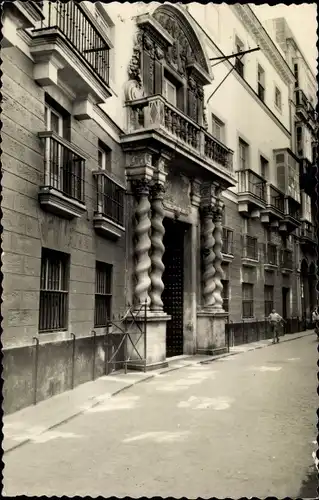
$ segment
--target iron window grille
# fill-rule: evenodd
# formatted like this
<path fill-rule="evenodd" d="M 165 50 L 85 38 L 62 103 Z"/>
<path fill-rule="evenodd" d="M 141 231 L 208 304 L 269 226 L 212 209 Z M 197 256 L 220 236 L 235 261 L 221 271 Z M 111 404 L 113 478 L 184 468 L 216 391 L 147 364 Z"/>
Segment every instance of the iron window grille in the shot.
<path fill-rule="evenodd" d="M 269 243 L 267 245 L 267 262 L 268 264 L 277 265 L 277 248 L 275 244 Z"/>
<path fill-rule="evenodd" d="M 254 307 L 253 284 L 247 283 L 243 283 L 242 286 L 242 317 L 245 318 L 252 318 L 254 314 Z"/>
<path fill-rule="evenodd" d="M 96 213 L 104 216 L 114 222 L 122 226 L 124 225 L 124 211 L 125 189 L 110 178 L 105 171 L 101 170 L 93 173 L 96 181 L 97 196 L 96 203 Z"/>
<path fill-rule="evenodd" d="M 107 322 L 110 320 L 111 316 L 112 288 L 112 273 L 113 267 L 112 265 L 100 262 L 96 262 L 96 271 L 95 294 L 95 306 L 94 327 L 103 327 L 107 326 Z"/>
<path fill-rule="evenodd" d="M 39 333 L 66 330 L 67 326 L 68 288 L 68 268 L 69 256 L 63 253 L 47 249 L 42 249 L 41 267 L 40 288 L 39 326 Z"/>
<path fill-rule="evenodd" d="M 234 230 L 223 227 L 222 246 L 222 253 L 223 253 L 227 255 L 233 255 L 233 231 Z"/>
<path fill-rule="evenodd" d="M 249 236 L 250 235 L 244 235 L 243 250 L 243 256 L 244 258 L 248 258 L 254 260 L 258 260 L 258 242 L 257 238 Z"/>
<path fill-rule="evenodd" d="M 84 179 L 85 165 L 85 160 L 76 152 L 72 148 L 72 144 L 68 145 L 67 141 L 57 135 L 51 131 L 39 133 L 45 144 L 44 164 L 45 168 L 45 187 L 49 188 L 53 188 L 60 192 L 68 198 L 72 198 L 84 204 L 84 189 L 85 183 Z"/>

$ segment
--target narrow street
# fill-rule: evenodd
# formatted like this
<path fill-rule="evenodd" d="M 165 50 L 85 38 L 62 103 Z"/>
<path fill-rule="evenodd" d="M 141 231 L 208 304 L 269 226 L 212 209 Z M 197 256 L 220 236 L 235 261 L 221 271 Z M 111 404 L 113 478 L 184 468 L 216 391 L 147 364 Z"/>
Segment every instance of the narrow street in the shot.
<path fill-rule="evenodd" d="M 123 392 L 50 431 L 44 433 L 35 440 L 5 454 L 4 495 L 90 496 L 171 497 L 204 497 L 233 498 L 274 496 L 278 498 L 299 496 L 309 474 L 313 473 L 312 453 L 315 448 L 317 396 L 317 343 L 313 335 L 300 339 L 232 356 L 208 363 L 191 366 L 159 376 Z M 315 481 L 307 488 L 307 496 L 316 497 Z"/>

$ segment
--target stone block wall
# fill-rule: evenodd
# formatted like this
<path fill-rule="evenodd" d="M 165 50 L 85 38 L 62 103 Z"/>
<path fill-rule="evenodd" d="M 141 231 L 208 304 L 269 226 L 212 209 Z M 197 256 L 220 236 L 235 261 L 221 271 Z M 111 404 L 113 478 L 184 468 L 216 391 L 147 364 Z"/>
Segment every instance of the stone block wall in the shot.
<path fill-rule="evenodd" d="M 39 396 L 42 400 L 69 387 L 69 368 L 66 360 L 69 356 L 69 341 L 71 331 L 85 343 L 91 342 L 91 332 L 94 327 L 95 266 L 97 260 L 113 265 L 112 307 L 114 312 L 125 310 L 126 282 L 126 233 L 116 242 L 97 235 L 93 227 L 93 214 L 95 207 L 95 192 L 92 171 L 98 169 L 98 140 L 103 141 L 112 151 L 112 174 L 125 183 L 125 161 L 120 145 L 102 127 L 92 120 L 79 121 L 71 117 L 71 143 L 80 148 L 86 157 L 85 174 L 85 202 L 87 211 L 80 219 L 67 220 L 43 211 L 38 201 L 39 188 L 44 182 L 44 147 L 37 133 L 44 130 L 45 91 L 61 105 L 67 107 L 68 103 L 56 90 L 49 88 L 44 89 L 37 85 L 33 78 L 33 62 L 18 49 L 13 47 L 2 50 L 3 72 L 2 157 L 3 177 L 2 181 L 3 239 L 2 243 L 3 283 L 2 325 L 3 331 L 2 340 L 5 356 L 5 394 L 10 395 L 5 403 L 6 411 L 13 411 L 29 404 L 31 400 L 29 382 L 31 366 L 29 353 L 25 356 L 20 353 L 32 351 L 33 337 L 38 335 L 40 283 L 41 257 L 42 247 L 67 253 L 70 257 L 69 301 L 68 306 L 68 330 L 62 334 L 39 334 L 39 339 L 43 352 L 39 367 L 40 378 Z M 90 380 L 90 349 L 86 355 L 86 361 L 78 364 L 78 381 Z M 97 334 L 103 334 L 105 329 L 97 329 Z M 48 352 L 54 351 L 54 356 L 44 355 Z M 51 385 L 46 383 L 49 377 Z"/>

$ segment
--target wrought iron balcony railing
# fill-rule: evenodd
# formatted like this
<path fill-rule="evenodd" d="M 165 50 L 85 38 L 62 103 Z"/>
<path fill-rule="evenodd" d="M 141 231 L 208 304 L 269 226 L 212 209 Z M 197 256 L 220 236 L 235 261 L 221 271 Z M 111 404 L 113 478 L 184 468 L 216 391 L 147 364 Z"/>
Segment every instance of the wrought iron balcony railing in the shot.
<path fill-rule="evenodd" d="M 38 133 L 45 143 L 44 165 L 45 179 L 44 188 L 52 188 L 60 192 L 68 198 L 71 198 L 81 203 L 84 203 L 85 187 L 85 160 L 78 153 L 75 148 L 64 139 L 53 132 L 52 131 Z"/>
<path fill-rule="evenodd" d="M 306 112 L 308 109 L 308 100 L 302 89 L 297 89 L 295 90 L 296 102 L 296 106 L 304 108 Z"/>
<path fill-rule="evenodd" d="M 226 254 L 227 255 L 233 255 L 233 230 L 223 227 L 222 246 L 222 253 Z"/>
<path fill-rule="evenodd" d="M 97 195 L 96 200 L 96 211 L 95 213 L 103 216 L 109 219 L 119 225 L 124 227 L 124 205 L 125 189 L 108 176 L 107 172 L 100 170 L 93 173 L 96 183 L 96 191 Z"/>
<path fill-rule="evenodd" d="M 272 207 L 281 212 L 284 213 L 285 205 L 285 198 L 283 193 L 273 186 L 269 184 L 268 184 L 267 188 L 268 194 L 267 199 L 268 197 L 267 204 L 271 207 Z"/>
<path fill-rule="evenodd" d="M 299 222 L 300 220 L 301 215 L 299 205 L 297 207 L 297 204 L 292 199 L 288 198 L 286 198 L 285 209 L 285 216 L 293 219 Z"/>
<path fill-rule="evenodd" d="M 45 20 L 41 24 L 41 28 L 34 31 L 57 29 L 63 34 L 72 45 L 79 56 L 84 58 L 97 75 L 108 85 L 109 81 L 109 47 L 105 39 L 94 25 L 80 3 L 72 1 L 64 2 L 59 1 L 55 2 L 45 2 L 43 12 L 45 16 Z"/>
<path fill-rule="evenodd" d="M 265 254 L 266 260 L 266 264 L 275 265 L 277 265 L 277 248 L 275 244 L 269 243 L 268 243 L 266 247 L 266 256 Z"/>
<path fill-rule="evenodd" d="M 253 195 L 262 201 L 266 202 L 266 181 L 260 176 L 253 171 L 249 169 L 244 169 L 246 170 L 241 170 L 237 171 L 238 181 L 238 193 L 249 193 Z"/>
<path fill-rule="evenodd" d="M 234 171 L 232 162 L 233 152 L 204 129 L 183 112 L 169 103 L 161 95 L 157 95 L 128 102 L 129 107 L 128 128 L 129 133 L 141 130 L 146 130 L 159 129 L 167 133 L 173 138 L 203 157 L 210 162 L 210 160 L 214 161 L 230 172 Z"/>
<path fill-rule="evenodd" d="M 258 260 L 258 241 L 256 237 L 252 237 L 248 235 L 244 235 L 243 238 L 243 243 L 242 247 L 243 249 L 243 253 L 242 257 L 254 260 Z"/>
<path fill-rule="evenodd" d="M 293 256 L 292 251 L 287 249 L 283 249 L 282 251 L 281 249 L 281 267 L 284 269 L 293 270 Z"/>

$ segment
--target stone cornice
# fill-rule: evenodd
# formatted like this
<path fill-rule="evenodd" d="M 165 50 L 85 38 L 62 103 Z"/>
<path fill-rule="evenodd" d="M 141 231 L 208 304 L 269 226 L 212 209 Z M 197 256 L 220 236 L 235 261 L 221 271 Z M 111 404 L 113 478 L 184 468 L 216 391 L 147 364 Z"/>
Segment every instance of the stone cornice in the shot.
<path fill-rule="evenodd" d="M 250 32 L 258 45 L 278 72 L 284 81 L 287 81 L 292 84 L 295 80 L 294 75 L 288 64 L 277 49 L 274 43 L 250 7 L 246 4 L 237 3 L 229 6 L 239 19 Z"/>

